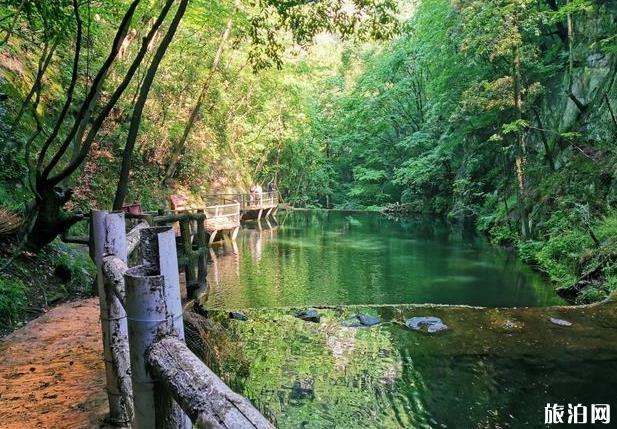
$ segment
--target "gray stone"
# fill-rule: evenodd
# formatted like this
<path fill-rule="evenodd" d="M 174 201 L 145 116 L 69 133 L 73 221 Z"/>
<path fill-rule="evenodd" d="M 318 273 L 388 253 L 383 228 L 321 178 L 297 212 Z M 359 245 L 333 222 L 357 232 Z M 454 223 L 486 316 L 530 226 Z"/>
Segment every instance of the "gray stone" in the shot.
<path fill-rule="evenodd" d="M 554 324 L 559 326 L 566 327 L 572 326 L 572 323 L 568 321 L 562 319 L 550 317 L 550 322 Z"/>
<path fill-rule="evenodd" d="M 380 318 L 378 317 L 361 314 L 360 314 L 356 316 L 356 317 L 361 324 L 361 325 L 369 327 L 372 326 L 376 325 L 380 323 Z"/>
<path fill-rule="evenodd" d="M 353 328 L 362 326 L 362 323 L 358 320 L 357 316 L 353 316 L 353 317 L 342 322 L 342 326 L 347 327 L 351 327 Z"/>
<path fill-rule="evenodd" d="M 413 317 L 409 319 L 405 322 L 405 325 L 412 330 L 420 331 L 424 330 L 422 328 L 426 326 L 426 332 L 431 333 L 435 333 L 447 330 L 448 326 L 444 324 L 440 318 L 432 316 L 424 316 L 420 317 Z"/>
<path fill-rule="evenodd" d="M 303 320 L 318 323 L 320 322 L 320 316 L 316 310 L 312 309 L 307 309 L 309 310 L 302 310 L 296 313 L 295 316 Z"/>
<path fill-rule="evenodd" d="M 229 318 L 235 320 L 243 321 L 247 321 L 248 320 L 248 316 L 240 312 L 233 312 L 233 311 L 229 313 Z"/>
<path fill-rule="evenodd" d="M 608 66 L 608 60 L 607 56 L 602 53 L 592 53 L 594 54 L 590 54 L 587 58 L 587 63 L 588 67 L 593 68 L 604 67 Z"/>
<path fill-rule="evenodd" d="M 342 325 L 346 327 L 361 327 L 359 326 L 369 327 L 374 326 L 382 322 L 379 317 L 361 314 L 357 314 L 351 318 L 342 322 Z"/>

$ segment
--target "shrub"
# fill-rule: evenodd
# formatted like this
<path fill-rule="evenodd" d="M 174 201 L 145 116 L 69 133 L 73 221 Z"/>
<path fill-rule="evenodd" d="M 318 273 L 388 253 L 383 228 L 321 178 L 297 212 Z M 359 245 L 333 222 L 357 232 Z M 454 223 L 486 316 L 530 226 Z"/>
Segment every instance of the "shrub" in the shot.
<path fill-rule="evenodd" d="M 0 276 L 0 326 L 8 326 L 12 324 L 24 314 L 25 298 L 26 290 L 26 286 L 19 278 Z"/>
<path fill-rule="evenodd" d="M 592 241 L 586 232 L 576 229 L 571 229 L 564 231 L 555 231 L 535 254 L 535 258 L 541 267 L 550 277 L 550 279 L 563 285 L 571 285 L 577 281 L 579 273 L 580 256 L 586 249 L 592 245 Z"/>

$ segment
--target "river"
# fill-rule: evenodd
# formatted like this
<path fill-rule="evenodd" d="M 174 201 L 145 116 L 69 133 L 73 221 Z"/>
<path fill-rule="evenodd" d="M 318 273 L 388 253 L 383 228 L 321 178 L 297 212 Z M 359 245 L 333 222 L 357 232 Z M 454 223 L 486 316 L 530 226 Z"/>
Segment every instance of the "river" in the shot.
<path fill-rule="evenodd" d="M 236 244 L 228 243 L 212 248 L 208 277 L 211 292 L 203 305 L 210 311 L 203 327 L 209 333 L 202 348 L 204 360 L 237 391 L 246 396 L 280 428 L 495 428 L 546 427 L 546 407 L 555 404 L 564 407 L 563 419 L 567 421 L 568 404 L 585 406 L 589 424 L 592 404 L 611 404 L 613 424 L 617 407 L 613 388 L 617 382 L 617 305 L 609 304 L 592 307 L 552 306 L 563 303 L 543 277 L 526 266 L 511 253 L 482 239 L 439 223 L 416 220 L 395 221 L 376 214 L 312 211 L 281 214 L 276 221 L 245 224 Z M 449 329 L 436 334 L 414 331 L 405 326 L 407 319 L 419 316 L 440 317 Z M 351 327 L 349 323 L 357 313 L 377 317 L 381 323 L 371 327 Z M 321 317 L 317 324 L 298 319 L 295 312 L 314 306 Z M 228 310 L 238 310 L 249 318 L 245 321 L 229 319 Z M 572 326 L 552 324 L 551 317 L 567 320 Z"/>
<path fill-rule="evenodd" d="M 230 243 L 213 248 L 208 278 L 210 290 L 208 306 L 215 308 L 264 308 L 316 305 L 385 304 L 431 303 L 488 306 L 544 306 L 563 302 L 544 278 L 519 260 L 513 253 L 488 243 L 485 239 L 453 229 L 441 222 L 416 220 L 393 220 L 376 213 L 350 213 L 319 211 L 306 211 L 280 215 L 276 221 L 248 222 L 240 233 L 235 249 Z"/>

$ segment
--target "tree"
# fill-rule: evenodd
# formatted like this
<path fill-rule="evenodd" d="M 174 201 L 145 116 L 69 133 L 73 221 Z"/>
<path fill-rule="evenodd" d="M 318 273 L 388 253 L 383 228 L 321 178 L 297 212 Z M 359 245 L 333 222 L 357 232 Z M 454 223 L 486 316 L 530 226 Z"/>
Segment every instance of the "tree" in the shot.
<path fill-rule="evenodd" d="M 77 28 L 71 80 L 67 90 L 65 102 L 52 130 L 41 145 L 37 155 L 35 165 L 31 154 L 38 134 L 29 139 L 25 149 L 27 162 L 29 167 L 29 184 L 34 195 L 33 200 L 28 204 L 27 217 L 23 231 L 24 243 L 31 249 L 39 249 L 47 244 L 81 218 L 80 214 L 65 212 L 64 207 L 71 197 L 73 190 L 63 184 L 81 165 L 88 154 L 94 140 L 103 123 L 124 92 L 145 55 L 148 45 L 160 27 L 174 0 L 169 0 L 161 10 L 160 15 L 143 41 L 142 46 L 122 81 L 113 91 L 106 103 L 99 106 L 100 110 L 95 116 L 95 108 L 98 104 L 104 83 L 116 59 L 140 0 L 132 1 L 124 14 L 112 43 L 111 51 L 101 66 L 84 98 L 81 102 L 75 101 L 74 94 L 79 71 L 82 37 L 81 26 L 80 5 L 74 0 L 73 6 Z M 74 121 L 67 134 L 60 143 L 58 139 L 60 130 L 65 124 L 69 110 L 77 110 Z M 73 152 L 69 160 L 61 164 L 70 146 Z"/>

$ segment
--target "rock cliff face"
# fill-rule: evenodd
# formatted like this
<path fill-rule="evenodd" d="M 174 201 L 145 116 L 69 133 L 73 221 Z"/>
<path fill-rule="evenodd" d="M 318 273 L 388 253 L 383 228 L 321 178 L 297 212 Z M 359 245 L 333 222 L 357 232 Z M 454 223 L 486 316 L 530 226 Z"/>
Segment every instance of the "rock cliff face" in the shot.
<path fill-rule="evenodd" d="M 560 133 L 578 133 L 590 142 L 602 143 L 614 138 L 617 127 L 614 116 L 617 108 L 617 54 L 610 49 L 606 49 L 606 43 L 615 43 L 614 36 L 617 32 L 617 5 L 608 6 L 610 2 L 606 2 L 607 8 L 598 16 L 588 16 L 575 22 L 572 38 L 571 63 L 569 58 L 564 59 L 565 68 L 557 73 L 556 79 L 552 79 L 548 84 L 542 110 L 539 115 L 547 128 L 556 130 Z M 556 134 L 546 136 L 550 143 L 558 143 L 562 136 Z M 556 166 L 563 164 L 563 159 Z"/>

